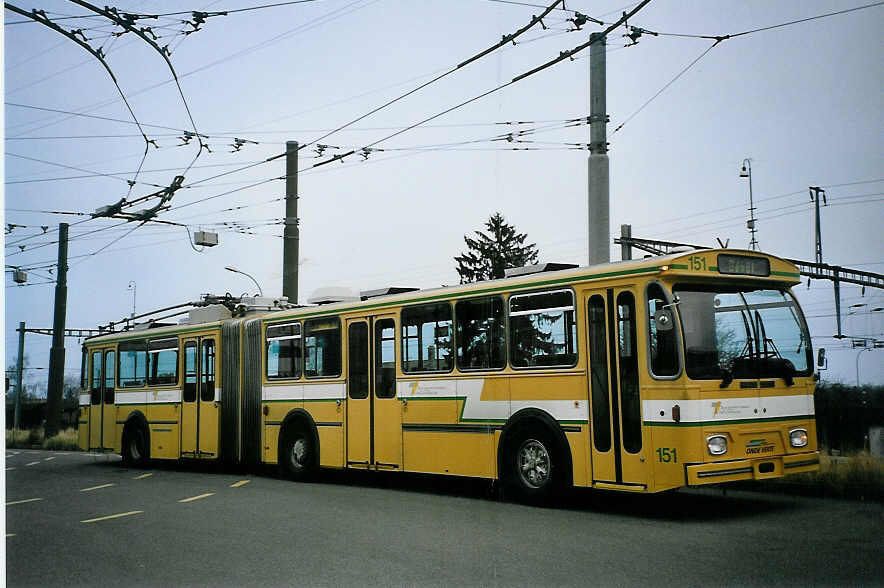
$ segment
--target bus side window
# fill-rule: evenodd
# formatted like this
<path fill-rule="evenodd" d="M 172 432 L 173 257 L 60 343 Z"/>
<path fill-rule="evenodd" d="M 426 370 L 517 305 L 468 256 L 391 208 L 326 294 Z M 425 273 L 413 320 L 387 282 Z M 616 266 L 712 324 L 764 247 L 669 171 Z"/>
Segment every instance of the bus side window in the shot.
<path fill-rule="evenodd" d="M 119 386 L 122 388 L 142 387 L 146 385 L 148 358 L 147 340 L 138 340 L 136 341 L 124 341 L 119 344 Z"/>
<path fill-rule="evenodd" d="M 150 340 L 148 347 L 149 360 L 148 373 L 148 383 L 151 385 L 161 385 L 176 384 L 178 380 L 178 348 L 179 344 L 177 338 L 166 338 L 168 339 Z"/>
<path fill-rule="evenodd" d="M 310 319 L 304 322 L 304 348 L 305 363 L 304 370 L 305 376 L 309 378 L 320 377 L 337 377 L 341 375 L 341 323 L 339 317 L 324 317 L 316 319 Z"/>
<path fill-rule="evenodd" d="M 534 294 L 512 296 L 509 301 L 510 351 L 510 361 L 512 366 L 517 368 L 538 367 L 571 367 L 577 364 L 575 310 L 573 292 L 568 289 Z"/>
<path fill-rule="evenodd" d="M 662 288 L 659 283 L 651 283 L 647 289 L 647 305 L 649 360 L 648 365 L 653 376 L 670 377 L 679 374 L 679 362 L 676 333 L 674 328 L 667 331 L 658 330 L 654 318 L 655 312 L 667 308 L 672 309 Z"/>
<path fill-rule="evenodd" d="M 442 371 L 451 371 L 453 362 L 452 345 L 452 316 L 451 305 L 445 302 L 403 308 L 401 315 L 402 344 L 402 370 L 407 373 Z"/>
<path fill-rule="evenodd" d="M 267 326 L 265 336 L 266 358 L 265 373 L 268 378 L 287 378 L 296 379 L 301 377 L 301 324 L 296 322 L 284 324 Z"/>
<path fill-rule="evenodd" d="M 457 363 L 459 370 L 482 369 L 501 369 L 505 367 L 506 361 L 504 322 L 504 308 L 502 299 L 498 297 L 486 297 L 474 299 L 458 301 L 456 307 Z"/>

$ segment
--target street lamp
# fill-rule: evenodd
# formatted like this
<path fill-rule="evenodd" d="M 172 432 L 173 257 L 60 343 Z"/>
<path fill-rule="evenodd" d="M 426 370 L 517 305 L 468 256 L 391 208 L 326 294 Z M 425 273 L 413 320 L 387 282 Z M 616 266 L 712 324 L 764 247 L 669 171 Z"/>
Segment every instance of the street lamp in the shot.
<path fill-rule="evenodd" d="M 856 371 L 857 387 L 861 386 L 860 385 L 859 368 L 859 363 L 860 357 L 863 352 L 872 350 L 874 347 L 866 347 L 859 351 L 856 358 Z"/>
<path fill-rule="evenodd" d="M 751 160 L 747 158 L 743 160 L 741 171 L 739 177 L 744 178 L 748 178 L 749 182 L 749 208 L 750 218 L 747 222 L 747 229 L 749 230 L 751 237 L 749 245 L 749 249 L 754 250 L 758 250 L 758 244 L 756 238 L 756 230 L 755 208 L 753 202 L 752 180 L 751 171 Z"/>
<path fill-rule="evenodd" d="M 133 307 L 131 315 L 132 319 L 135 317 L 136 309 L 136 282 L 133 280 L 128 283 L 127 290 L 131 290 L 133 295 Z"/>
<path fill-rule="evenodd" d="M 263 296 L 263 292 L 259 284 L 255 278 L 249 274 L 243 271 L 238 269 L 231 266 L 225 266 L 225 270 L 244 275 L 250 278 L 255 284 L 259 291 L 259 295 Z"/>

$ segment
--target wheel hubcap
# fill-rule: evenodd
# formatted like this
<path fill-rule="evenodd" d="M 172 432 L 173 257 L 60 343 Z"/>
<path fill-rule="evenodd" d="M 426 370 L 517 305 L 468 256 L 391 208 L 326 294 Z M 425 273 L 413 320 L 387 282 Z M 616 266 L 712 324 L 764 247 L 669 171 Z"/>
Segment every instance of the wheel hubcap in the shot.
<path fill-rule="evenodd" d="M 519 474 L 523 483 L 533 488 L 539 488 L 546 484 L 550 477 L 551 468 L 550 463 L 550 456 L 544 445 L 538 441 L 533 439 L 528 439 L 521 446 L 518 453 L 518 468 Z"/>
<path fill-rule="evenodd" d="M 296 469 L 302 469 L 304 466 L 304 460 L 306 452 L 306 443 L 304 438 L 302 437 L 296 439 L 292 445 L 290 458 L 293 465 Z"/>
<path fill-rule="evenodd" d="M 141 456 L 141 451 L 140 453 L 138 439 L 134 438 L 130 443 L 130 453 L 132 457 L 135 461 L 139 460 Z"/>

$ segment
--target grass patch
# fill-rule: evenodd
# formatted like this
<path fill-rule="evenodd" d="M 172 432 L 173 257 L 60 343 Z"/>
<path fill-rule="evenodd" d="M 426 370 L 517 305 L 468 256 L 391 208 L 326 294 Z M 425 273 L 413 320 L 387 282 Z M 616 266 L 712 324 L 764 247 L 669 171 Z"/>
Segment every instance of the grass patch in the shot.
<path fill-rule="evenodd" d="M 879 459 L 864 451 L 841 457 L 831 456 L 821 452 L 820 457 L 820 470 L 816 472 L 793 474 L 778 479 L 756 483 L 766 489 L 830 497 L 869 500 L 884 502 L 884 460 Z"/>
<path fill-rule="evenodd" d="M 52 450 L 71 450 L 76 451 L 80 449 L 78 443 L 78 430 L 71 427 L 60 432 L 53 437 L 43 440 L 42 445 L 43 449 Z"/>
<path fill-rule="evenodd" d="M 37 446 L 49 450 L 79 450 L 77 429 L 71 428 L 67 428 L 51 438 L 46 439 L 43 427 L 26 430 L 6 430 L 6 448 L 22 448 L 20 447 L 28 448 Z"/>

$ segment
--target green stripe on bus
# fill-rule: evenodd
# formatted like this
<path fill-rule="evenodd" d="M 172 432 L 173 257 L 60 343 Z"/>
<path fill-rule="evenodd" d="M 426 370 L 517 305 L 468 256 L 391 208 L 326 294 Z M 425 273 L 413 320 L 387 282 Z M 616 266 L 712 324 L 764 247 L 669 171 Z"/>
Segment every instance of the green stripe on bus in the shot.
<path fill-rule="evenodd" d="M 684 422 L 665 422 L 643 421 L 644 426 L 660 426 L 683 427 L 714 426 L 722 426 L 734 424 L 763 423 L 774 423 L 777 421 L 785 421 L 815 419 L 814 415 L 802 415 L 798 416 L 774 417 L 751 419 L 745 419 L 722 421 Z"/>

